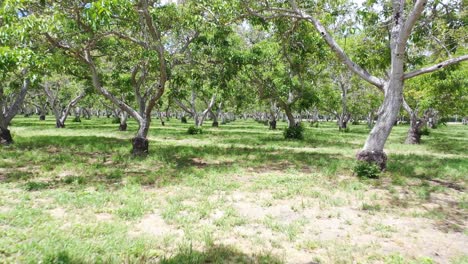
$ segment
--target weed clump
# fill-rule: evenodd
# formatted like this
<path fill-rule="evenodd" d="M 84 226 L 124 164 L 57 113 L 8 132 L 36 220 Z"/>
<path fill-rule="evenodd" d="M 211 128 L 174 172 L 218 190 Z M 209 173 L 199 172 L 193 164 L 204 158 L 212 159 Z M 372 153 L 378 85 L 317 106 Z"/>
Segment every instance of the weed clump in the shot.
<path fill-rule="evenodd" d="M 381 172 L 380 168 L 377 164 L 370 162 L 360 161 L 354 166 L 353 171 L 359 178 L 378 178 Z"/>
<path fill-rule="evenodd" d="M 44 182 L 37 182 L 31 181 L 26 183 L 25 188 L 28 191 L 36 191 L 48 188 L 49 186 L 49 184 Z"/>
<path fill-rule="evenodd" d="M 190 126 L 188 129 L 187 133 L 191 135 L 200 134 L 202 134 L 202 129 L 200 128 L 198 128 L 194 126 Z"/>
<path fill-rule="evenodd" d="M 302 124 L 301 123 L 297 123 L 295 126 L 289 127 L 286 128 L 283 133 L 285 139 L 295 139 L 302 140 L 304 137 L 304 128 Z"/>

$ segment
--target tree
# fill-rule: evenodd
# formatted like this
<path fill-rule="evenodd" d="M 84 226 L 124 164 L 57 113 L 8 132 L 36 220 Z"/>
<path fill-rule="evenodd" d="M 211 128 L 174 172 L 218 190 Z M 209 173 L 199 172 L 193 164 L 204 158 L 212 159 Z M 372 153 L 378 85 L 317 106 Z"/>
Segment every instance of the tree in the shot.
<path fill-rule="evenodd" d="M 189 4 L 176 5 L 172 4 L 162 5 L 158 1 L 142 0 L 136 2 L 108 0 L 89 3 L 71 2 L 35 1 L 30 0 L 27 9 L 40 15 L 39 29 L 52 46 L 60 50 L 86 67 L 94 88 L 97 92 L 136 120 L 140 126 L 133 140 L 133 155 L 147 155 L 149 143 L 147 137 L 151 121 L 151 114 L 158 101 L 164 93 L 171 69 L 176 65 L 181 54 L 185 52 L 188 46 L 197 35 L 193 18 Z M 134 95 L 134 102 L 126 101 L 108 87 L 109 83 L 106 78 L 115 71 L 122 75 L 125 70 L 129 73 Z M 124 58 L 129 59 L 127 64 L 119 71 L 116 58 Z M 128 52 L 122 52 L 122 46 L 128 47 Z M 113 66 L 112 71 L 107 70 L 109 65 Z"/>
<path fill-rule="evenodd" d="M 405 98 L 403 106 L 410 119 L 410 126 L 405 143 L 408 144 L 419 144 L 421 139 L 421 129 L 426 126 L 432 128 L 436 128 L 438 118 L 447 117 L 453 115 L 465 116 L 468 112 L 468 104 L 466 96 L 468 87 L 468 81 L 466 77 L 468 73 L 468 69 L 467 65 L 452 65 L 449 69 L 416 78 L 406 83 Z"/>
<path fill-rule="evenodd" d="M 319 37 L 308 29 L 308 25 L 300 21 L 289 23 L 283 20 L 277 20 L 271 27 L 272 36 L 254 44 L 251 49 L 252 65 L 245 69 L 249 74 L 252 83 L 258 90 L 260 97 L 271 105 L 276 106 L 282 109 L 286 115 L 289 128 L 295 127 L 297 124 L 294 112 L 307 110 L 314 104 L 317 99 L 313 87 L 318 85 L 322 73 L 325 68 L 320 59 L 326 56 L 325 50 L 321 48 L 322 42 Z M 291 26 L 295 30 L 289 30 Z"/>
<path fill-rule="evenodd" d="M 56 121 L 56 128 L 65 128 L 65 122 L 69 116 L 70 112 L 86 94 L 82 84 L 78 83 L 74 80 L 70 79 L 65 76 L 58 76 L 56 75 L 46 79 L 43 79 L 41 85 L 45 94 L 46 94 L 48 104 L 52 111 L 55 117 Z"/>
<path fill-rule="evenodd" d="M 338 43 L 334 37 L 321 22 L 319 16 L 309 10 L 319 11 L 323 6 L 313 4 L 307 1 L 300 1 L 290 0 L 288 4 L 279 4 L 268 1 L 263 1 L 255 6 L 251 13 L 272 16 L 282 16 L 309 21 L 319 33 L 340 61 L 359 77 L 373 85 L 384 93 L 384 100 L 379 110 L 377 122 L 371 131 L 362 150 L 357 155 L 357 159 L 378 164 L 381 169 L 385 169 L 387 158 L 384 148 L 385 144 L 399 113 L 403 99 L 403 89 L 405 80 L 424 74 L 439 70 L 451 65 L 468 59 L 468 54 L 437 63 L 435 65 L 419 69 L 407 69 L 407 65 L 409 40 L 416 24 L 427 5 L 428 0 L 418 0 L 410 4 L 404 0 L 392 0 L 390 5 L 384 5 L 382 9 L 385 16 L 381 16 L 389 26 L 387 44 L 388 42 L 390 62 L 387 66 L 387 75 L 379 77 L 374 75 L 365 70 L 365 65 L 360 65 L 351 59 Z M 380 22 L 377 17 L 372 26 L 373 27 Z M 324 2 L 333 7 L 333 3 Z M 370 5 L 376 1 L 369 1 Z M 377 42 L 383 42 L 380 38 Z"/>
<path fill-rule="evenodd" d="M 30 19 L 24 11 L 25 10 L 14 8 L 8 1 L 0 3 L 0 95 L 0 141 L 4 141 L 8 144 L 13 143 L 13 139 L 8 128 L 12 119 L 15 117 L 23 104 L 27 93 L 31 86 L 34 74 L 31 70 L 31 66 L 39 62 L 38 58 L 34 52 L 36 48 L 30 39 L 30 36 L 25 33 L 30 26 Z"/>
<path fill-rule="evenodd" d="M 174 72 L 174 79 L 173 86 L 174 102 L 193 118 L 196 127 L 201 127 L 205 119 L 209 114 L 216 119 L 219 112 L 215 115 L 213 112 L 214 107 L 221 112 L 222 106 L 222 99 L 230 93 L 230 89 L 229 82 L 238 75 L 237 74 L 242 68 L 245 63 L 245 56 L 241 40 L 237 37 L 230 24 L 224 25 L 214 25 L 208 24 L 193 43 L 190 48 L 188 63 Z M 201 99 L 201 102 L 197 104 L 197 99 Z"/>

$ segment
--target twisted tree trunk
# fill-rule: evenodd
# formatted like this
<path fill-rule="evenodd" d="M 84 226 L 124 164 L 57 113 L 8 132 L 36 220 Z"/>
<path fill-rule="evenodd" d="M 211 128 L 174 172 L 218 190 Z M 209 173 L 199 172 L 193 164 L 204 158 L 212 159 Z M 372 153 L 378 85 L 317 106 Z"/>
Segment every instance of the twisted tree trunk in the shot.
<path fill-rule="evenodd" d="M 148 154 L 149 150 L 149 142 L 147 138 L 148 133 L 150 125 L 150 118 L 145 118 L 139 122 L 139 129 L 136 136 L 133 138 L 132 143 L 133 148 L 132 150 L 132 154 L 136 156 L 145 156 Z"/>
<path fill-rule="evenodd" d="M 425 122 L 417 116 L 417 112 L 414 112 L 410 114 L 410 128 L 409 128 L 405 142 L 405 144 L 420 144 L 421 136 L 421 128 L 424 126 Z"/>
<path fill-rule="evenodd" d="M 0 86 L 0 141 L 4 141 L 4 143 L 9 144 L 13 143 L 13 139 L 10 131 L 8 128 L 12 119 L 15 117 L 24 101 L 27 92 L 31 83 L 29 78 L 25 78 L 22 85 L 21 89 L 16 96 L 15 100 L 14 100 L 13 104 L 8 107 L 4 99 L 4 91 L 2 86 Z M 27 70 L 23 68 L 22 73 L 23 77 L 27 74 Z"/>

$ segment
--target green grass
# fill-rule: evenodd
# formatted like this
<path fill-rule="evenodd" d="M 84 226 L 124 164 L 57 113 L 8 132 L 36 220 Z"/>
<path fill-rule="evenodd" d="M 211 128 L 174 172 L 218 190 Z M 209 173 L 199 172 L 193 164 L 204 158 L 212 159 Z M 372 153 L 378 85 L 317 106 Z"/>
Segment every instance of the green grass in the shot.
<path fill-rule="evenodd" d="M 459 125 L 440 127 L 423 138 L 423 145 L 403 145 L 407 126 L 395 126 L 386 148 L 389 158 L 388 169 L 377 179 L 360 179 L 352 174 L 355 153 L 362 147 L 369 131 L 365 125 L 350 126 L 350 132 L 340 134 L 335 123 L 320 123 L 318 128 L 306 126 L 303 140 L 283 140 L 282 130 L 287 124 L 279 122 L 277 132 L 253 121 L 240 120 L 215 128 L 205 125 L 203 134 L 187 135 L 189 125 L 174 119 L 161 126 L 155 121 L 150 131 L 150 152 L 147 158 L 133 158 L 130 152 L 132 138 L 138 126 L 130 119 L 128 132 L 120 132 L 111 119 L 103 118 L 68 123 L 66 129 L 55 129 L 52 117 L 43 122 L 31 117 L 14 119 L 11 128 L 16 144 L 0 147 L 0 262 L 43 263 L 268 263 L 294 262 L 288 254 L 293 249 L 312 254 L 309 261 L 315 259 L 328 263 L 370 259 L 391 263 L 410 263 L 428 259 L 402 254 L 387 255 L 363 245 L 354 253 L 346 243 L 311 237 L 319 233 L 316 219 L 342 222 L 348 227 L 364 226 L 359 217 L 371 221 L 375 217 L 413 217 L 425 219 L 434 225 L 444 220 L 466 229 L 462 219 L 468 209 L 465 192 L 468 172 L 467 151 L 468 127 Z M 379 238 L 390 238 L 400 234 L 387 224 L 373 223 L 369 230 Z M 344 209 L 353 211 L 359 218 L 348 220 L 349 214 L 339 212 Z M 459 264 L 467 259 L 465 255 L 449 256 Z M 429 205 L 441 207 L 419 210 Z M 238 206 L 253 207 L 253 212 Z"/>

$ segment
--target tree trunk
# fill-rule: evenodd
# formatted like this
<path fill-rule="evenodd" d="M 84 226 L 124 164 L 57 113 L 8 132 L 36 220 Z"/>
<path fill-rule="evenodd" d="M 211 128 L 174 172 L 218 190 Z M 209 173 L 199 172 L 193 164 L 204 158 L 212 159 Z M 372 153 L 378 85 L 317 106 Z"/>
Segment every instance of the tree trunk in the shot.
<path fill-rule="evenodd" d="M 296 124 L 294 116 L 292 113 L 292 112 L 289 106 L 288 106 L 284 108 L 288 122 L 288 127 L 290 127 L 290 128 L 295 126 Z"/>
<path fill-rule="evenodd" d="M 158 108 L 158 115 L 162 126 L 165 126 L 164 118 L 163 117 L 163 113 L 159 111 L 161 110 Z"/>
<path fill-rule="evenodd" d="M 135 137 L 134 139 L 133 137 L 132 146 L 133 146 L 132 153 L 135 156 L 145 156 L 148 154 L 149 148 L 149 141 L 145 138 L 139 137 Z"/>
<path fill-rule="evenodd" d="M 356 154 L 356 158 L 361 161 L 371 162 L 377 164 L 383 171 L 386 167 L 387 156 L 384 151 L 384 146 L 396 120 L 397 120 L 403 99 L 403 81 L 397 77 L 393 77 L 386 86 L 386 91 L 384 100 L 379 112 L 378 119 L 370 133 L 362 150 Z M 401 76 L 402 74 L 402 67 L 401 68 Z"/>
<path fill-rule="evenodd" d="M 0 128 L 0 143 L 3 139 L 7 145 L 13 143 L 13 140 L 9 129 L 5 128 Z"/>
<path fill-rule="evenodd" d="M 40 106 L 38 110 L 39 110 L 39 120 L 41 121 L 45 121 L 46 117 L 46 111 L 47 113 L 46 106 Z"/>
<path fill-rule="evenodd" d="M 277 107 L 276 102 L 272 101 L 270 103 L 270 116 L 269 125 L 269 129 L 274 130 L 276 130 L 277 126 L 277 119 L 276 115 L 277 111 Z"/>
<path fill-rule="evenodd" d="M 345 115 L 344 111 L 342 114 L 338 115 L 338 122 L 339 130 L 345 130 L 347 129 L 347 125 L 350 119 L 350 114 L 346 113 Z"/>
<path fill-rule="evenodd" d="M 169 108 L 170 110 L 170 105 L 169 103 L 165 111 L 165 113 L 166 121 L 170 121 L 170 115 Z"/>
<path fill-rule="evenodd" d="M 59 120 L 56 120 L 56 128 L 65 128 L 65 126 L 64 122 L 61 121 L 61 119 L 57 119 Z"/>
<path fill-rule="evenodd" d="M 212 123 L 212 127 L 219 127 L 218 117 L 218 113 L 219 112 L 215 113 L 211 110 L 210 109 L 209 113 L 213 121 Z"/>
<path fill-rule="evenodd" d="M 347 120 L 346 121 L 344 117 L 340 117 L 339 120 L 338 124 L 339 126 L 339 130 L 342 131 L 340 130 L 345 130 L 347 129 L 347 125 L 348 121 Z"/>
<path fill-rule="evenodd" d="M 149 142 L 147 138 L 147 136 L 150 124 L 150 117 L 148 118 L 144 118 L 144 120 L 139 124 L 140 126 L 137 134 L 135 138 L 133 138 L 132 143 L 133 146 L 132 153 L 135 156 L 145 156 L 148 154 L 149 150 Z"/>
<path fill-rule="evenodd" d="M 121 111 L 120 116 L 120 120 L 119 131 L 126 131 L 127 129 L 127 123 L 128 115 L 125 111 Z"/>
<path fill-rule="evenodd" d="M 75 115 L 74 122 L 81 122 L 81 111 L 82 111 L 80 107 L 76 107 L 74 110 Z"/>
<path fill-rule="evenodd" d="M 91 119 L 91 115 L 89 110 L 86 108 L 82 108 L 83 112 L 83 115 L 86 120 L 90 120 Z"/>
<path fill-rule="evenodd" d="M 406 141 L 405 139 L 405 144 L 420 144 L 421 134 L 421 129 L 423 125 L 423 121 L 417 117 L 417 112 L 412 112 L 410 116 L 410 127 L 408 131 Z"/>
<path fill-rule="evenodd" d="M 367 121 L 367 125 L 369 129 L 372 129 L 374 124 L 374 112 L 372 111 L 371 110 L 368 114 Z"/>
<path fill-rule="evenodd" d="M 277 124 L 276 117 L 274 114 L 270 115 L 269 128 L 269 129 L 274 130 L 278 129 L 277 128 Z"/>

